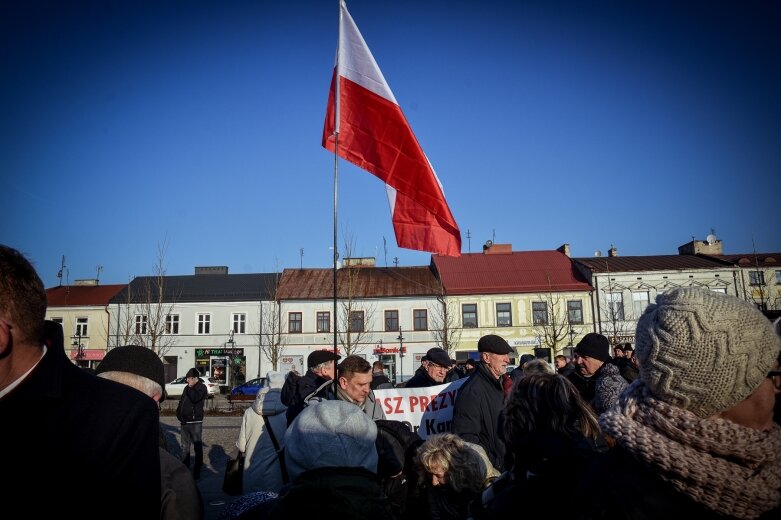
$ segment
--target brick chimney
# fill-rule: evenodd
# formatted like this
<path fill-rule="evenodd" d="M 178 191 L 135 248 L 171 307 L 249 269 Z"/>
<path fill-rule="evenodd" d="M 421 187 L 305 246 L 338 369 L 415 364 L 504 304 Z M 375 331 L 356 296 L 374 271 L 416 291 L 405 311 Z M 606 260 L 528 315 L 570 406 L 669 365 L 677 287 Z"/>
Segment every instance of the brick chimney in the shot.
<path fill-rule="evenodd" d="M 568 257 L 571 257 L 570 250 L 570 244 L 566 243 L 565 243 L 555 250 L 564 254 Z"/>
<path fill-rule="evenodd" d="M 483 253 L 487 255 L 492 254 L 512 254 L 512 244 L 495 244 L 489 240 L 483 247 Z"/>
<path fill-rule="evenodd" d="M 617 248 L 613 245 L 611 243 L 611 246 L 609 250 L 608 251 L 608 256 L 611 257 L 616 257 L 618 256 L 618 252 Z"/>

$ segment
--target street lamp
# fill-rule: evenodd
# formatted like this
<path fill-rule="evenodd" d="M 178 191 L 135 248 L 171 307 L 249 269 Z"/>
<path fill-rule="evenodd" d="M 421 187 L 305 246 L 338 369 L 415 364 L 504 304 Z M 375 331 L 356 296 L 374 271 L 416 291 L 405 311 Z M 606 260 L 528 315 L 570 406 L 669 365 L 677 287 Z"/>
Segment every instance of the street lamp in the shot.
<path fill-rule="evenodd" d="M 574 338 L 575 332 L 574 328 L 573 328 L 570 323 L 569 331 L 570 341 L 569 346 L 572 347 L 574 346 Z"/>
<path fill-rule="evenodd" d="M 396 338 L 399 342 L 399 357 L 400 355 L 399 364 L 399 369 L 400 377 L 399 375 L 400 382 L 403 382 L 403 358 L 404 354 L 403 345 L 403 340 L 405 339 L 402 334 L 402 330 L 399 325 L 399 334 L 397 338 Z"/>
<path fill-rule="evenodd" d="M 80 338 L 82 338 L 80 329 L 78 327 L 75 334 L 72 338 L 73 341 L 71 345 L 77 348 L 77 352 L 76 356 L 77 364 L 84 356 L 84 348 Z"/>

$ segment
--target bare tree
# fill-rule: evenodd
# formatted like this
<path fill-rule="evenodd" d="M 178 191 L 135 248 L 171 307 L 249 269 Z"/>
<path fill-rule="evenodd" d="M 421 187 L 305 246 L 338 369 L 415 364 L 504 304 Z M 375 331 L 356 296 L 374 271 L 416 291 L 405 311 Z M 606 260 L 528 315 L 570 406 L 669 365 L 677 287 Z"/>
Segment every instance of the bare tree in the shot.
<path fill-rule="evenodd" d="M 175 337 L 169 329 L 173 325 L 168 321 L 179 297 L 166 288 L 166 281 L 165 258 L 167 247 L 167 241 L 158 245 L 157 257 L 152 276 L 143 278 L 135 285 L 132 281 L 126 289 L 126 294 L 124 300 L 125 311 L 124 316 L 118 316 L 119 323 L 116 338 L 126 344 L 131 343 L 148 347 L 161 357 L 167 353 L 175 342 Z"/>
<path fill-rule="evenodd" d="M 452 359 L 453 353 L 460 342 L 462 329 L 459 325 L 459 321 L 457 304 L 448 297 L 444 285 L 438 279 L 436 302 L 430 309 L 432 325 L 432 331 L 436 345 L 446 351 Z"/>
<path fill-rule="evenodd" d="M 363 351 L 367 344 L 372 343 L 372 334 L 368 324 L 373 323 L 376 306 L 372 303 L 360 299 L 359 288 L 359 280 L 362 267 L 348 266 L 342 267 L 338 274 L 338 280 L 342 297 L 338 303 L 339 317 L 338 341 L 347 356 L 358 353 Z"/>
<path fill-rule="evenodd" d="M 373 324 L 376 306 L 362 298 L 363 278 L 362 266 L 351 264 L 352 253 L 355 249 L 355 241 L 349 233 L 345 231 L 345 250 L 343 266 L 337 274 L 338 289 L 337 293 L 339 298 L 338 307 L 339 314 L 338 319 L 338 341 L 346 356 L 362 352 L 368 343 L 372 343 L 372 334 L 368 324 Z"/>
<path fill-rule="evenodd" d="M 539 341 L 540 345 L 551 348 L 552 357 L 558 354 L 569 344 L 568 339 L 570 328 L 566 299 L 559 293 L 552 292 L 552 283 L 549 276 L 547 276 L 549 291 L 543 295 L 542 302 L 534 302 L 540 304 L 537 309 L 533 309 L 533 330 Z"/>
<path fill-rule="evenodd" d="M 260 317 L 260 326 L 259 337 L 260 349 L 263 355 L 272 365 L 275 372 L 278 368 L 278 364 L 287 343 L 287 334 L 283 333 L 282 307 L 278 297 L 280 275 L 276 275 L 269 283 L 269 285 L 266 289 L 270 301 L 266 303 L 261 302 Z"/>

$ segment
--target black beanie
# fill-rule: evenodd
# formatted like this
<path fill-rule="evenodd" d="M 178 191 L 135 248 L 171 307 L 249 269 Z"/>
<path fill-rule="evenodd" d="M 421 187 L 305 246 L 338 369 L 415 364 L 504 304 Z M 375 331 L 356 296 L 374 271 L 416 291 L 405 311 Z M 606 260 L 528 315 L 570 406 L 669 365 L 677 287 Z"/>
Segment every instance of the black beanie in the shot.
<path fill-rule="evenodd" d="M 109 351 L 96 369 L 96 374 L 100 374 L 104 372 L 116 371 L 130 373 L 145 377 L 159 384 L 163 392 L 160 399 L 161 403 L 165 397 L 165 384 L 164 365 L 158 356 L 150 349 L 146 347 L 135 345 L 129 345 L 114 348 Z"/>
<path fill-rule="evenodd" d="M 608 339 L 603 335 L 596 333 L 587 333 L 577 345 L 574 350 L 576 354 L 589 357 L 606 363 L 610 358 L 610 347 Z"/>
<path fill-rule="evenodd" d="M 201 375 L 197 368 L 190 368 L 186 374 L 186 378 L 194 377 L 198 378 L 202 376 Z"/>

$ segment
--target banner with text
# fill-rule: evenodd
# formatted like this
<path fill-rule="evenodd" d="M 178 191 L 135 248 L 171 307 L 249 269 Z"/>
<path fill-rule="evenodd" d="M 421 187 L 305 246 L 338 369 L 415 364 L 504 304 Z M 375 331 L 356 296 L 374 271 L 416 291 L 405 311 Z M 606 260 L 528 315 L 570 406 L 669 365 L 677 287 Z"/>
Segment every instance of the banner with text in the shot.
<path fill-rule="evenodd" d="M 405 388 L 374 390 L 376 401 L 381 403 L 387 419 L 404 422 L 424 439 L 433 434 L 451 432 L 452 426 L 453 408 L 459 389 L 467 379 L 459 379 L 454 382 L 430 387 L 416 388 Z"/>

